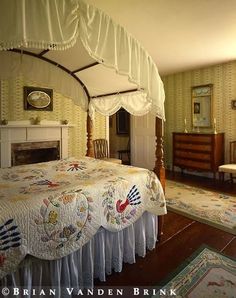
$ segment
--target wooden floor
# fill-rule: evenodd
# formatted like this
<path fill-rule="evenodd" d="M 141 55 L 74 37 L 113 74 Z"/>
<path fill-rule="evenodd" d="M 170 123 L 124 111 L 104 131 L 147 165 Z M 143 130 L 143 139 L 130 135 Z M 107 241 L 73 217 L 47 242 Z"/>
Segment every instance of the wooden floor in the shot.
<path fill-rule="evenodd" d="M 153 251 L 148 252 L 145 258 L 138 257 L 135 264 L 125 264 L 121 273 L 114 273 L 110 276 L 107 277 L 107 281 L 104 283 L 99 282 L 95 283 L 98 286 L 114 286 L 118 287 L 125 286 L 152 286 L 157 285 L 173 271 L 196 250 L 203 244 L 207 245 L 229 256 L 236 258 L 236 236 L 207 225 L 171 212 L 164 216 L 164 234 L 161 241 Z M 177 174 L 173 177 L 171 173 L 167 173 L 168 179 L 172 179 L 207 189 L 227 192 L 231 194 L 236 194 L 236 184 L 226 183 L 223 185 L 212 179 L 198 177 L 194 176 Z"/>

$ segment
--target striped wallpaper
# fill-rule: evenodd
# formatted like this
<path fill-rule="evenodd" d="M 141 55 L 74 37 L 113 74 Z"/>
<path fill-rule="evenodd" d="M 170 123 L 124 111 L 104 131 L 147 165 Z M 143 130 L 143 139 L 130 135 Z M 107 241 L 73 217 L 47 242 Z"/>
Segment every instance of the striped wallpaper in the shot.
<path fill-rule="evenodd" d="M 11 121 L 28 120 L 33 117 L 34 118 L 38 116 L 43 120 L 51 120 L 58 121 L 67 119 L 70 124 L 74 124 L 74 127 L 69 128 L 69 156 L 73 156 L 78 158 L 86 154 L 86 125 L 87 113 L 85 112 L 78 106 L 73 103 L 72 99 L 65 97 L 54 90 L 53 97 L 53 111 L 26 111 L 23 107 L 23 86 L 27 86 L 48 87 L 46 86 L 40 86 L 33 82 L 25 82 L 22 76 L 19 76 L 15 79 L 1 81 L 1 92 L 0 96 L 1 102 L 0 107 L 1 109 L 0 114 L 2 119 L 6 119 Z M 97 113 L 95 117 L 94 130 L 93 138 L 101 138 L 105 137 L 106 129 L 106 121 L 105 117 Z"/>
<path fill-rule="evenodd" d="M 172 162 L 172 132 L 184 132 L 184 118 L 187 118 L 187 127 L 188 131 L 192 131 L 191 122 L 191 87 L 194 86 L 212 83 L 213 85 L 213 118 L 216 118 L 217 128 L 217 132 L 225 132 L 225 161 L 228 162 L 229 154 L 229 142 L 236 139 L 236 110 L 231 109 L 231 100 L 236 99 L 236 61 L 231 61 L 231 62 L 194 70 L 169 75 L 162 78 L 165 86 L 166 100 L 165 106 L 166 112 L 165 137 L 165 158 L 167 168 L 171 168 Z M 202 128 L 200 132 L 212 132 L 212 130 Z"/>

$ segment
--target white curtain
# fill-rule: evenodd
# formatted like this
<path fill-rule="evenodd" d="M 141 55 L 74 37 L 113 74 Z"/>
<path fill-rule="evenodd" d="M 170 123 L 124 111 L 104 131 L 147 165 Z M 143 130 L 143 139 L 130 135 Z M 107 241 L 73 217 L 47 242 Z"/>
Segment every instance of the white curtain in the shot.
<path fill-rule="evenodd" d="M 86 112 L 88 108 L 88 102 L 83 88 L 73 77 L 69 75 L 64 71 L 57 67 L 49 63 L 39 59 L 36 59 L 30 56 L 24 55 L 22 56 L 16 53 L 12 52 L 8 52 L 2 51 L 0 54 L 0 80 L 7 80 L 11 78 L 16 78 L 19 74 L 23 75 L 24 80 L 29 81 L 36 82 L 41 87 L 45 87 L 52 88 L 65 96 L 70 98 Z"/>
<path fill-rule="evenodd" d="M 89 110 L 90 116 L 93 120 L 94 116 L 94 112 L 97 111 L 102 114 L 106 116 L 109 116 L 116 113 L 121 107 L 125 108 L 130 114 L 137 116 L 143 115 L 151 111 L 151 104 L 150 102 L 146 100 L 146 98 L 145 94 L 139 91 L 131 93 L 119 94 L 111 96 L 95 98 L 90 99 Z"/>
<path fill-rule="evenodd" d="M 68 0 L 64 1 L 56 0 L 39 0 L 35 1 L 29 0 L 1 0 L 0 9 L 0 49 L 7 49 L 21 47 L 60 50 L 67 49 L 75 44 L 78 33 L 78 0 Z"/>
<path fill-rule="evenodd" d="M 1 0 L 0 5 L 0 49 L 7 49 L 15 47 L 37 48 L 55 50 L 63 50 L 72 46 L 76 41 L 77 36 L 79 35 L 85 48 L 92 57 L 104 65 L 114 68 L 118 73 L 126 75 L 129 80 L 137 85 L 137 88 L 144 94 L 142 99 L 146 101 L 146 107 L 150 103 L 149 108 L 157 117 L 165 119 L 164 110 L 164 91 L 163 84 L 159 76 L 157 68 L 151 57 L 138 42 L 130 35 L 126 31 L 123 27 L 113 22 L 112 19 L 101 11 L 90 5 L 85 3 L 81 0 L 69 0 L 65 1 L 53 0 L 39 0 L 35 1 L 29 0 Z M 143 114 L 147 112 L 145 108 Z M 143 110 L 139 110 L 140 115 Z"/>
<path fill-rule="evenodd" d="M 164 107 L 164 101 L 165 97 L 163 83 L 160 78 L 155 64 L 151 57 L 138 42 L 130 35 L 126 31 L 123 27 L 115 23 L 110 17 L 94 7 L 79 0 L 80 20 L 79 30 L 79 35 L 86 49 L 91 56 L 98 61 L 109 67 L 115 68 L 118 73 L 126 75 L 131 82 L 137 84 L 138 88 L 143 95 L 143 101 L 146 101 L 146 108 L 142 111 L 143 104 L 139 110 L 139 115 L 143 115 L 147 113 L 147 108 L 158 117 L 164 120 L 165 118 Z M 97 104 L 93 104 L 93 108 L 99 105 Z M 112 114 L 112 110 L 110 110 L 108 114 Z M 128 106 L 122 106 L 125 108 L 129 108 Z M 136 98 L 130 95 L 130 98 Z M 114 110 L 114 102 L 112 109 Z M 134 110 L 130 108 L 130 112 Z M 102 112 L 100 107 L 100 112 Z"/>

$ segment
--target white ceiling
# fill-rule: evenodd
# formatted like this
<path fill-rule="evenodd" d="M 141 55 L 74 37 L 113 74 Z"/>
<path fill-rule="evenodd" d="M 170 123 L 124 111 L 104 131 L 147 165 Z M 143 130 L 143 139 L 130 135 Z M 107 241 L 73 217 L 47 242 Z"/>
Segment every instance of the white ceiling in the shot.
<path fill-rule="evenodd" d="M 130 0 L 85 0 L 90 3 L 101 9 L 112 17 L 117 22 L 124 26 L 140 42 L 153 58 L 157 65 L 160 74 L 164 75 L 220 63 L 236 59 L 236 0 Z"/>

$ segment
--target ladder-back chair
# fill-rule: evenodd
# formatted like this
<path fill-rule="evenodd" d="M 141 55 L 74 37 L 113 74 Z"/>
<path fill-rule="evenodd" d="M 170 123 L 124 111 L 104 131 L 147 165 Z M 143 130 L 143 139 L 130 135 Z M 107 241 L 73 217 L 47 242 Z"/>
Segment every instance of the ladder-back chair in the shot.
<path fill-rule="evenodd" d="M 106 139 L 96 139 L 92 141 L 94 142 L 93 143 L 94 153 L 95 158 L 100 159 L 107 161 L 109 161 L 115 163 L 121 164 L 122 161 L 120 159 L 114 158 L 110 158 L 109 156 L 108 143 Z"/>

